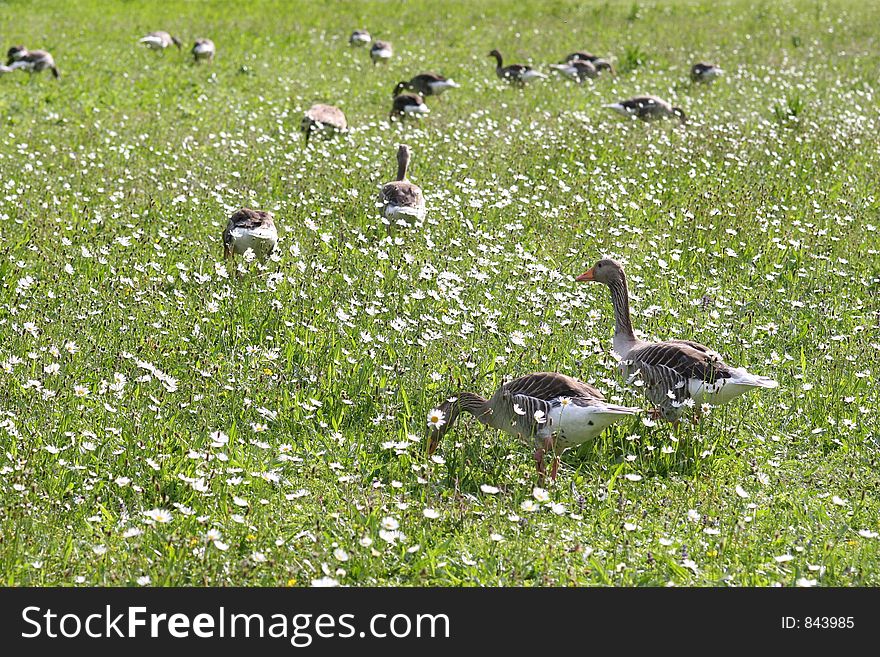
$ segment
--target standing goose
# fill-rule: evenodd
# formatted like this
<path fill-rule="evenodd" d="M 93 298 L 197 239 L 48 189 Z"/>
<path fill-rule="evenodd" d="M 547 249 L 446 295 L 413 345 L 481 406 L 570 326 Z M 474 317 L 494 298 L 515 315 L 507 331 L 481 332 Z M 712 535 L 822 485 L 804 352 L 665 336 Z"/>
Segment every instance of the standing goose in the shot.
<path fill-rule="evenodd" d="M 211 62 L 215 54 L 215 45 L 210 39 L 204 38 L 198 38 L 195 42 L 191 52 L 196 63 L 203 61 Z"/>
<path fill-rule="evenodd" d="M 349 43 L 351 46 L 360 47 L 370 43 L 371 37 L 368 31 L 364 30 L 356 30 L 352 32 L 349 38 Z"/>
<path fill-rule="evenodd" d="M 393 221 L 401 221 L 407 224 L 414 219 L 417 223 L 424 219 L 426 213 L 425 200 L 421 188 L 406 179 L 411 153 L 409 146 L 402 144 L 398 148 L 397 157 L 398 165 L 397 176 L 395 180 L 387 183 L 380 189 L 379 201 L 383 208 L 383 212 L 386 218 Z"/>
<path fill-rule="evenodd" d="M 404 93 L 398 95 L 393 98 L 392 107 L 389 113 L 389 123 L 396 116 L 404 117 L 409 116 L 419 116 L 427 114 L 430 112 L 422 97 L 417 94 Z"/>
<path fill-rule="evenodd" d="M 232 259 L 235 254 L 243 255 L 249 248 L 253 253 L 255 257 L 262 259 L 271 254 L 277 244 L 278 236 L 273 213 L 266 211 L 255 210 L 248 208 L 241 208 L 230 217 L 222 236 L 224 247 L 224 254 L 226 259 Z"/>
<path fill-rule="evenodd" d="M 407 82 L 399 82 L 393 93 L 395 96 L 400 94 L 404 89 L 410 89 L 423 96 L 439 96 L 448 89 L 461 87 L 452 80 L 443 76 L 433 73 L 423 73 L 412 78 Z"/>
<path fill-rule="evenodd" d="M 636 97 L 604 106 L 624 116 L 637 118 L 646 122 L 664 118 L 678 118 L 682 124 L 686 124 L 686 116 L 680 107 L 674 107 L 669 103 L 655 96 L 648 95 Z"/>
<path fill-rule="evenodd" d="M 301 129 L 305 134 L 306 145 L 313 130 L 320 131 L 326 131 L 329 135 L 338 132 L 343 132 L 347 130 L 347 122 L 344 113 L 337 107 L 331 105 L 321 104 L 316 104 L 306 111 L 301 123 Z"/>
<path fill-rule="evenodd" d="M 139 43 L 143 44 L 151 49 L 155 51 L 163 51 L 173 44 L 180 50 L 182 46 L 182 42 L 177 38 L 165 31 L 154 31 L 139 39 Z"/>
<path fill-rule="evenodd" d="M 497 63 L 496 70 L 496 74 L 500 79 L 523 86 L 527 82 L 537 79 L 547 78 L 547 76 L 527 65 L 515 64 L 504 67 L 501 53 L 496 49 L 490 52 L 488 56 L 495 58 Z"/>
<path fill-rule="evenodd" d="M 377 40 L 372 44 L 370 51 L 370 56 L 374 65 L 380 62 L 387 62 L 392 56 L 393 52 L 391 43 L 386 41 Z"/>
<path fill-rule="evenodd" d="M 697 82 L 708 83 L 714 81 L 715 79 L 723 74 L 723 70 L 716 65 L 703 62 L 700 62 L 693 65 L 690 72 L 692 82 Z"/>
<path fill-rule="evenodd" d="M 622 358 L 619 365 L 622 375 L 628 380 L 641 378 L 645 396 L 658 407 L 654 415 L 670 421 L 677 421 L 687 406 L 706 403 L 714 405 L 723 404 L 754 388 L 776 388 L 779 384 L 770 378 L 751 374 L 744 369 L 731 367 L 724 362 L 719 354 L 698 343 L 686 340 L 674 340 L 652 343 L 637 339 L 634 335 L 631 322 L 626 276 L 621 265 L 612 259 L 602 259 L 593 267 L 577 277 L 576 281 L 593 281 L 605 284 L 610 288 L 615 320 L 613 350 Z"/>
<path fill-rule="evenodd" d="M 592 62 L 584 60 L 574 60 L 565 64 L 551 64 L 549 67 L 555 70 L 578 83 L 582 83 L 585 79 L 594 79 L 599 75 L 596 67 Z"/>
<path fill-rule="evenodd" d="M 560 454 L 565 450 L 593 439 L 613 423 L 640 412 L 640 409 L 613 405 L 605 402 L 603 394 L 590 385 L 561 374 L 544 372 L 522 376 L 499 387 L 489 400 L 473 393 L 465 392 L 445 401 L 429 415 L 429 453 L 433 453 L 444 436 L 454 425 L 461 411 L 468 412 L 484 424 L 534 444 L 535 450 L 534 457 L 538 473 L 543 475 L 545 471 L 544 456 L 547 451 L 554 453 L 550 477 L 556 479 Z"/>
<path fill-rule="evenodd" d="M 14 46 L 8 50 L 7 55 L 8 59 L 7 66 L 8 71 L 13 71 L 19 69 L 28 72 L 32 74 L 41 72 L 47 69 L 51 70 L 54 77 L 58 78 L 60 74 L 56 66 L 52 55 L 46 51 L 42 50 L 37 50 L 29 51 L 23 46 Z"/>

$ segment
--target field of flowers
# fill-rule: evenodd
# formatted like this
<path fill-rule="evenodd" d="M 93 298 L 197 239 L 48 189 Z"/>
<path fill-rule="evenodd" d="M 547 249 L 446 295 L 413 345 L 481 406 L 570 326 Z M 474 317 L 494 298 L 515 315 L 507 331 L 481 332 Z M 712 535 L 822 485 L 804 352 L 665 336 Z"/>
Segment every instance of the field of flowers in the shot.
<path fill-rule="evenodd" d="M 744 0 L 401 2 L 31 2 L 0 3 L 1 51 L 19 43 L 53 53 L 61 78 L 16 71 L 0 77 L 0 569 L 4 585 L 823 585 L 880 585 L 880 393 L 880 234 L 877 3 L 836 0 L 752 3 Z M 432 458 L 425 453 L 426 413 L 460 389 L 489 394 L 506 378 L 536 371 L 558 371 L 594 384 L 616 403 L 647 407 L 638 389 L 620 380 L 611 351 L 612 311 L 607 288 L 573 281 L 604 254 L 627 264 L 636 330 L 651 338 L 690 338 L 714 347 L 732 363 L 779 380 L 779 389 L 751 393 L 679 427 L 641 417 L 616 424 L 593 443 L 565 453 L 557 482 L 537 480 L 530 448 L 463 417 Z M 274 211 L 280 236 L 275 256 L 234 269 L 224 264 L 221 236 L 228 215 L 242 205 Z M 489 50 L 540 69 L 584 48 L 611 58 L 618 72 L 578 85 L 554 76 L 518 90 L 498 81 Z M 378 187 L 395 176 L 397 144 L 413 148 L 410 179 L 424 189 L 429 213 L 421 227 L 388 229 L 376 204 Z M 394 83 L 430 69 L 459 82 L 418 121 L 387 123 Z M 601 106 L 639 93 L 654 93 L 684 108 L 689 124 L 628 122 Z M 352 127 L 346 135 L 303 143 L 299 119 L 315 101 L 339 105 Z M 394 58 L 381 67 L 347 41 L 357 27 L 394 43 Z M 138 45 L 138 37 L 160 28 L 181 37 L 185 48 L 156 54 Z M 699 59 L 718 62 L 726 75 L 712 85 L 691 85 L 688 68 Z M 217 44 L 214 63 L 194 66 L 187 49 L 202 35 Z"/>

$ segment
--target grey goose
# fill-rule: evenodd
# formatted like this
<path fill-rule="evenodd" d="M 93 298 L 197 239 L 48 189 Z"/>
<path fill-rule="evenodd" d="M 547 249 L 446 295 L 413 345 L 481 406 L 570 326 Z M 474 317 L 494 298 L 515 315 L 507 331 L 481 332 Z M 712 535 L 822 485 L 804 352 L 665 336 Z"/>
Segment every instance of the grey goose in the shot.
<path fill-rule="evenodd" d="M 278 236 L 273 213 L 247 208 L 241 208 L 231 215 L 222 236 L 225 259 L 232 259 L 236 254 L 243 255 L 249 250 L 253 253 L 256 258 L 263 259 L 270 255 L 275 248 L 278 240 Z"/>
<path fill-rule="evenodd" d="M 211 62 L 215 54 L 215 45 L 210 39 L 204 38 L 197 38 L 191 51 L 196 63 L 201 62 Z"/>
<path fill-rule="evenodd" d="M 412 116 L 417 117 L 430 113 L 429 109 L 420 95 L 409 93 L 402 93 L 394 97 L 392 103 L 392 107 L 389 113 L 389 123 L 396 117 L 401 117 Z"/>
<path fill-rule="evenodd" d="M 356 30 L 352 32 L 349 38 L 349 45 L 357 47 L 361 47 L 371 42 L 371 37 L 368 31 L 364 30 Z"/>
<path fill-rule="evenodd" d="M 779 383 L 767 377 L 752 374 L 742 368 L 735 368 L 725 363 L 718 353 L 701 344 L 687 340 L 671 340 L 659 342 L 648 342 L 635 337 L 631 322 L 627 282 L 623 267 L 618 262 L 607 258 L 599 261 L 591 268 L 576 278 L 577 281 L 593 281 L 605 284 L 610 290 L 615 321 L 613 349 L 620 358 L 619 368 L 624 378 L 630 381 L 640 380 L 645 397 L 658 407 L 654 416 L 676 422 L 687 407 L 705 403 L 712 405 L 724 404 L 744 393 L 755 388 L 776 388 Z"/>
<path fill-rule="evenodd" d="M 398 83 L 392 95 L 398 95 L 407 89 L 414 91 L 424 97 L 429 96 L 439 96 L 448 89 L 459 88 L 459 84 L 450 79 L 438 74 L 429 72 L 420 74 L 415 76 L 408 81 L 402 81 Z"/>
<path fill-rule="evenodd" d="M 607 105 L 605 107 L 625 116 L 648 122 L 664 118 L 678 118 L 682 124 L 686 123 L 686 116 L 681 108 L 672 106 L 669 102 L 652 95 L 635 97 Z"/>
<path fill-rule="evenodd" d="M 488 400 L 472 392 L 463 392 L 442 402 L 438 408 L 429 415 L 429 454 L 434 452 L 447 432 L 451 429 L 462 411 L 472 414 L 480 423 L 505 432 L 534 446 L 535 467 L 542 476 L 545 472 L 545 455 L 550 451 L 554 456 L 550 477 L 557 478 L 558 456 L 565 450 L 592 440 L 613 423 L 639 413 L 640 409 L 606 403 L 603 394 L 592 386 L 571 377 L 559 373 L 541 372 L 520 377 L 500 386 Z"/>
<path fill-rule="evenodd" d="M 519 64 L 515 64 L 504 66 L 501 53 L 497 49 L 493 49 L 487 56 L 494 57 L 496 61 L 496 75 L 501 79 L 521 86 L 533 80 L 546 78 L 548 77 L 530 66 Z"/>
<path fill-rule="evenodd" d="M 398 168 L 395 180 L 387 183 L 380 189 L 379 202 L 382 207 L 384 216 L 390 221 L 408 226 L 413 220 L 417 223 L 424 219 L 426 213 L 425 200 L 421 188 L 407 180 L 407 174 L 411 156 L 409 145 L 399 144 L 397 155 Z"/>
<path fill-rule="evenodd" d="M 60 75 L 53 58 L 51 54 L 44 50 L 34 50 L 30 51 L 23 46 L 12 46 L 7 53 L 7 71 L 22 70 L 32 74 L 41 72 L 45 70 L 50 70 L 56 79 Z"/>
<path fill-rule="evenodd" d="M 177 38 L 165 31 L 154 31 L 139 39 L 139 43 L 144 45 L 155 51 L 162 51 L 174 44 L 180 50 L 182 46 L 182 42 Z"/>
<path fill-rule="evenodd" d="M 305 141 L 307 144 L 313 131 L 324 132 L 328 134 L 347 131 L 347 123 L 345 115 L 338 107 L 325 104 L 315 104 L 306 111 L 301 122 L 301 129 L 305 134 Z"/>
<path fill-rule="evenodd" d="M 690 75 L 693 82 L 698 82 L 705 83 L 712 82 L 723 74 L 723 69 L 714 64 L 711 64 L 703 62 L 698 62 L 691 67 Z"/>
<path fill-rule="evenodd" d="M 370 56 L 374 65 L 380 62 L 386 63 L 393 56 L 393 51 L 391 43 L 386 41 L 377 40 L 372 44 L 370 51 Z"/>

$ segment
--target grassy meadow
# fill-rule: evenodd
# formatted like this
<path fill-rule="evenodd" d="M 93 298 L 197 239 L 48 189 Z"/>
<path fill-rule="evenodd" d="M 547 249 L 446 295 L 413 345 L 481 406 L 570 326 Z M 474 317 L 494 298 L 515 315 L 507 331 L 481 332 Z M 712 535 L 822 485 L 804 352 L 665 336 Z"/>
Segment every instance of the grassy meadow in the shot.
<path fill-rule="evenodd" d="M 62 77 L 15 72 L 0 77 L 0 571 L 4 585 L 455 585 L 880 586 L 880 393 L 880 176 L 878 3 L 834 0 L 754 3 L 744 0 L 401 2 L 45 2 L 0 2 L 1 51 L 20 43 L 52 52 Z M 531 448 L 463 417 L 432 459 L 425 454 L 426 413 L 461 389 L 489 395 L 506 377 L 553 370 L 591 382 L 617 403 L 648 407 L 639 390 L 621 381 L 611 352 L 612 310 L 607 288 L 573 281 L 604 254 L 626 263 L 636 331 L 651 339 L 686 338 L 706 343 L 735 365 L 778 379 L 779 389 L 751 393 L 712 411 L 698 425 L 625 421 L 563 458 L 558 480 L 538 483 Z M 228 215 L 242 205 L 274 211 L 280 237 L 275 257 L 234 270 L 224 265 L 221 236 Z M 573 50 L 589 50 L 612 59 L 618 73 L 577 85 L 554 76 L 520 90 L 498 81 L 488 51 L 544 69 Z M 395 176 L 398 143 L 413 147 L 410 179 L 425 190 L 429 215 L 421 228 L 388 228 L 379 214 L 378 187 Z M 430 116 L 403 124 L 386 122 L 395 82 L 427 70 L 443 73 L 462 86 L 428 102 Z M 645 124 L 621 119 L 602 105 L 649 92 L 681 105 L 690 123 Z M 340 105 L 353 129 L 336 139 L 303 143 L 299 118 L 315 101 Z M 373 67 L 366 49 L 351 49 L 347 36 L 359 27 L 395 45 L 390 64 Z M 136 39 L 159 28 L 182 38 L 184 51 L 150 52 Z M 709 87 L 690 84 L 687 70 L 698 60 L 717 61 L 727 74 Z M 203 35 L 217 44 L 215 62 L 194 67 L 187 51 Z"/>

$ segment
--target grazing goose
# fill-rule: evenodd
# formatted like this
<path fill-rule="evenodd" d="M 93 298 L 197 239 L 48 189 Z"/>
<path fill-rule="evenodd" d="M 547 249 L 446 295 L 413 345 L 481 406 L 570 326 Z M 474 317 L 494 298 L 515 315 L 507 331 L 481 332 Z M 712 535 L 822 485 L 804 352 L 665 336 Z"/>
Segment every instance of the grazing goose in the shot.
<path fill-rule="evenodd" d="M 329 134 L 333 134 L 337 132 L 344 132 L 347 128 L 347 122 L 344 113 L 337 107 L 331 105 L 321 104 L 316 104 L 306 111 L 301 123 L 301 129 L 305 134 L 305 142 L 307 143 L 313 130 L 321 131 L 325 131 Z"/>
<path fill-rule="evenodd" d="M 598 73 L 596 67 L 592 62 L 584 60 L 574 60 L 566 64 L 551 64 L 549 67 L 570 78 L 576 82 L 581 83 L 588 78 L 593 79 L 597 77 Z"/>
<path fill-rule="evenodd" d="M 173 44 L 180 50 L 182 46 L 182 42 L 177 38 L 164 31 L 154 31 L 139 39 L 139 43 L 143 44 L 155 51 L 163 51 Z"/>
<path fill-rule="evenodd" d="M 711 82 L 723 74 L 723 70 L 719 67 L 717 65 L 700 62 L 693 65 L 690 72 L 692 82 L 698 82 L 707 83 Z"/>
<path fill-rule="evenodd" d="M 28 72 L 32 74 L 41 72 L 47 69 L 51 70 L 54 77 L 59 78 L 59 72 L 51 54 L 43 50 L 37 50 L 29 51 L 23 46 L 14 46 L 8 50 L 7 57 L 8 57 L 7 66 L 8 70 L 11 71 L 19 69 Z"/>
<path fill-rule="evenodd" d="M 271 254 L 277 244 L 278 236 L 273 213 L 245 208 L 241 208 L 230 217 L 223 233 L 224 254 L 226 259 L 231 259 L 236 254 L 242 255 L 250 249 L 256 257 L 262 259 Z"/>
<path fill-rule="evenodd" d="M 731 367 L 724 362 L 719 354 L 700 344 L 686 340 L 674 340 L 652 343 L 635 338 L 632 328 L 626 277 L 622 266 L 614 260 L 602 259 L 593 267 L 577 277 L 576 281 L 593 281 L 605 284 L 610 288 L 615 320 L 613 349 L 621 358 L 619 366 L 624 377 L 629 380 L 640 377 L 646 398 L 658 407 L 653 415 L 676 422 L 687 406 L 706 403 L 714 405 L 723 404 L 753 388 L 775 388 L 779 384 L 770 378 L 751 374 L 744 369 Z"/>
<path fill-rule="evenodd" d="M 559 453 L 593 439 L 612 423 L 638 413 L 640 409 L 613 405 L 605 402 L 602 393 L 590 385 L 561 374 L 544 372 L 522 376 L 499 387 L 489 400 L 473 393 L 465 392 L 445 401 L 429 415 L 429 453 L 433 453 L 443 437 L 454 425 L 461 411 L 468 412 L 482 423 L 534 444 L 536 468 L 542 476 L 545 471 L 544 456 L 547 451 L 555 453 L 550 476 L 556 479 Z"/>
<path fill-rule="evenodd" d="M 417 223 L 424 219 L 426 213 L 425 200 L 421 188 L 406 179 L 411 153 L 409 146 L 401 144 L 398 149 L 397 155 L 398 167 L 396 179 L 385 184 L 381 189 L 378 201 L 382 204 L 385 217 L 394 221 L 401 221 L 405 224 L 414 219 Z"/>
<path fill-rule="evenodd" d="M 371 37 L 368 31 L 364 30 L 356 30 L 349 36 L 349 45 L 357 47 L 361 47 L 371 42 Z"/>
<path fill-rule="evenodd" d="M 204 38 L 200 38 L 196 40 L 191 52 L 195 62 L 208 61 L 208 62 L 212 61 L 215 54 L 215 45 L 210 39 Z"/>
<path fill-rule="evenodd" d="M 391 110 L 389 114 L 389 123 L 396 116 L 404 117 L 409 116 L 413 116 L 417 117 L 423 115 L 428 114 L 430 111 L 421 96 L 417 94 L 403 93 L 394 97 Z"/>
<path fill-rule="evenodd" d="M 604 106 L 624 116 L 637 118 L 643 121 L 652 121 L 657 119 L 677 117 L 683 125 L 686 123 L 686 116 L 680 107 L 674 107 L 669 103 L 655 96 L 640 96 Z"/>
<path fill-rule="evenodd" d="M 598 72 L 605 70 L 609 71 L 612 74 L 614 74 L 614 70 L 610 62 L 591 53 L 582 51 L 571 53 L 560 64 L 570 64 L 577 61 L 584 61 L 592 63 Z"/>
<path fill-rule="evenodd" d="M 380 62 L 387 62 L 392 56 L 393 52 L 391 43 L 386 41 L 377 40 L 372 44 L 370 51 L 370 56 L 374 65 Z"/>
<path fill-rule="evenodd" d="M 448 89 L 461 87 L 452 80 L 440 75 L 433 73 L 423 73 L 412 78 L 407 82 L 399 82 L 392 95 L 399 95 L 404 89 L 410 89 L 423 96 L 439 96 Z"/>
<path fill-rule="evenodd" d="M 527 65 L 515 64 L 504 67 L 501 53 L 496 49 L 490 52 L 488 56 L 495 58 L 497 63 L 496 70 L 497 76 L 501 79 L 521 86 L 530 81 L 537 79 L 547 78 L 547 76 Z"/>

